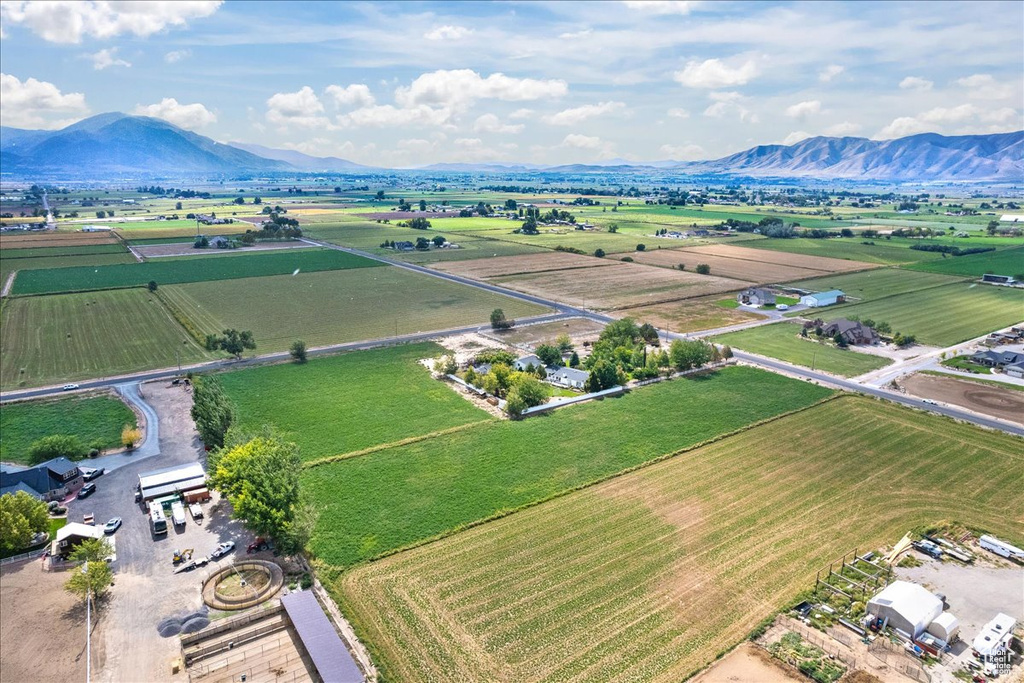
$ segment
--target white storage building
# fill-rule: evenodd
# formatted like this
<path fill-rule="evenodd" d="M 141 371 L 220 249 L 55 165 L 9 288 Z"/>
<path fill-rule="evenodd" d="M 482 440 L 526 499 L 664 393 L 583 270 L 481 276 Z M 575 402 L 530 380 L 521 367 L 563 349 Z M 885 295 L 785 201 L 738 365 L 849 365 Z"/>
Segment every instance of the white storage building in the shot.
<path fill-rule="evenodd" d="M 809 294 L 801 297 L 800 303 L 812 308 L 837 304 L 845 301 L 845 293 L 840 290 L 831 290 L 829 291 Z"/>
<path fill-rule="evenodd" d="M 927 628 L 927 632 L 946 643 L 952 642 L 958 634 L 959 628 L 959 623 L 956 617 L 949 612 L 942 612 Z"/>
<path fill-rule="evenodd" d="M 943 601 L 938 597 L 920 585 L 904 581 L 895 581 L 870 600 L 867 605 L 867 613 L 883 619 L 889 627 L 899 630 L 916 639 L 927 627 L 943 613 Z"/>

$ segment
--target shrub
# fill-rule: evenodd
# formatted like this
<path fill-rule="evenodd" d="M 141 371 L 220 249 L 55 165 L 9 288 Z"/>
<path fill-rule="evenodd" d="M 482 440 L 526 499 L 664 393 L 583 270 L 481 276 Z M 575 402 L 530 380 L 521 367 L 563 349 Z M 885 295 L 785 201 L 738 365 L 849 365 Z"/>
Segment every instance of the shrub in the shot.
<path fill-rule="evenodd" d="M 142 437 L 142 434 L 141 430 L 130 425 L 125 425 L 121 434 L 121 442 L 123 446 L 130 450 L 135 448 Z"/>
<path fill-rule="evenodd" d="M 706 275 L 710 275 L 711 271 L 710 265 L 701 263 L 697 265 L 695 271 L 699 274 Z"/>
<path fill-rule="evenodd" d="M 88 449 L 77 436 L 57 435 L 51 435 L 38 440 L 31 445 L 28 452 L 30 460 L 34 465 L 58 457 L 64 457 L 74 460 L 82 459 L 88 455 Z"/>

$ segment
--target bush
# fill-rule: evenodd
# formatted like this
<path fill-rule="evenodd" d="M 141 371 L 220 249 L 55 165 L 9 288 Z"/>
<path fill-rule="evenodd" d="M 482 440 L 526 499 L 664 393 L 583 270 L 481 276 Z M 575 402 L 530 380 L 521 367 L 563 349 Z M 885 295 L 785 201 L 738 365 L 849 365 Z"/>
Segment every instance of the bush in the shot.
<path fill-rule="evenodd" d="M 636 251 L 641 252 L 645 251 L 646 247 L 645 244 L 640 243 L 642 244 L 637 244 L 636 249 Z"/>
<path fill-rule="evenodd" d="M 604 250 L 600 248 L 597 248 L 594 252 L 594 256 L 599 258 L 603 258 L 606 254 Z"/>
<path fill-rule="evenodd" d="M 706 275 L 710 275 L 711 271 L 710 265 L 701 263 L 697 265 L 695 271 L 699 274 Z"/>
<path fill-rule="evenodd" d="M 301 340 L 297 340 L 292 343 L 289 353 L 296 363 L 305 363 L 307 360 L 307 350 L 305 342 Z"/>
<path fill-rule="evenodd" d="M 77 436 L 57 435 L 51 435 L 38 440 L 31 445 L 28 452 L 30 462 L 37 464 L 55 458 L 64 457 L 74 460 L 85 458 L 88 454 L 88 449 Z"/>
<path fill-rule="evenodd" d="M 142 433 L 140 429 L 125 424 L 121 434 L 121 442 L 123 446 L 130 450 L 134 449 L 138 444 L 142 437 Z"/>
<path fill-rule="evenodd" d="M 312 576 L 308 573 L 304 573 L 300 580 L 300 585 L 303 590 L 309 589 L 313 584 Z"/>

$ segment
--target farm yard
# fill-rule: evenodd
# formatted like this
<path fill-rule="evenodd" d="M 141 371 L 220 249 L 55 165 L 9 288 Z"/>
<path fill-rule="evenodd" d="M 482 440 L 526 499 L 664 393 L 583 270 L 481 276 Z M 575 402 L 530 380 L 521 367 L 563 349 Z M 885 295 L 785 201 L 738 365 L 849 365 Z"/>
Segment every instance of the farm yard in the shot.
<path fill-rule="evenodd" d="M 223 373 L 219 375 L 226 392 L 238 408 L 241 428 L 256 429 L 271 423 L 288 438 L 299 444 L 303 459 L 308 461 L 386 444 L 492 418 L 437 380 L 417 361 L 442 355 L 445 349 L 431 343 L 400 346 L 312 359 L 306 365 L 283 364 Z M 290 410 L 282 411 L 281 405 L 288 405 Z"/>
<path fill-rule="evenodd" d="M 60 383 L 93 377 L 174 366 L 179 360 L 184 364 L 212 359 L 213 355 L 200 348 L 171 315 L 156 296 L 143 289 L 126 289 L 72 294 L 9 298 L 0 310 L 0 342 L 4 351 L 0 361 L 0 386 L 9 389 Z"/>
<path fill-rule="evenodd" d="M 758 314 L 736 308 L 725 308 L 719 295 L 708 297 L 629 308 L 619 309 L 615 314 L 630 317 L 642 322 L 648 322 L 659 328 L 679 333 L 683 333 L 720 328 L 761 319 Z"/>
<path fill-rule="evenodd" d="M 1024 394 L 1021 387 L 992 381 L 979 382 L 949 375 L 916 373 L 900 380 L 901 385 L 912 395 L 935 400 L 966 408 L 981 414 L 988 415 L 1018 423 L 1024 424 Z"/>
<path fill-rule="evenodd" d="M 752 368 L 734 366 L 702 377 L 665 382 L 633 391 L 626 396 L 565 408 L 548 415 L 520 421 L 491 421 L 436 437 L 304 469 L 301 483 L 322 512 L 309 547 L 320 562 L 343 568 L 461 527 L 586 484 L 781 413 L 803 407 L 832 394 L 827 389 Z M 352 439 L 360 439 L 361 426 L 356 425 Z"/>
<path fill-rule="evenodd" d="M 726 344 L 738 349 L 846 377 L 857 376 L 889 365 L 891 361 L 883 357 L 862 353 L 852 350 L 843 350 L 831 345 L 800 338 L 801 324 L 782 322 L 747 329 L 716 336 L 713 341 L 720 344 Z"/>
<path fill-rule="evenodd" d="M 216 334 L 228 327 L 253 331 L 260 352 L 285 350 L 298 338 L 311 347 L 431 331 L 476 324 L 486 325 L 492 310 L 500 307 L 511 318 L 539 315 L 550 312 L 547 308 L 455 283 L 389 266 L 366 270 L 337 270 L 234 280 L 231 297 L 225 297 L 223 282 L 201 282 L 161 287 L 158 293 L 175 314 L 200 334 Z"/>
<path fill-rule="evenodd" d="M 121 447 L 120 439 L 122 428 L 126 425 L 136 426 L 136 415 L 123 402 L 112 396 L 106 394 L 9 403 L 0 412 L 0 461 L 29 464 L 28 449 L 36 441 L 44 437 L 54 435 L 77 436 L 85 446 L 104 449 Z"/>
<path fill-rule="evenodd" d="M 951 519 L 1020 544 L 1019 518 L 1024 510 L 1024 469 L 1018 439 L 860 397 L 842 397 L 444 539 L 339 574 L 331 585 L 332 593 L 369 647 L 384 678 L 399 680 L 452 679 L 539 681 L 601 680 L 678 681 L 701 669 L 808 585 L 815 571 L 854 547 L 868 548 L 890 543 L 910 529 Z"/>

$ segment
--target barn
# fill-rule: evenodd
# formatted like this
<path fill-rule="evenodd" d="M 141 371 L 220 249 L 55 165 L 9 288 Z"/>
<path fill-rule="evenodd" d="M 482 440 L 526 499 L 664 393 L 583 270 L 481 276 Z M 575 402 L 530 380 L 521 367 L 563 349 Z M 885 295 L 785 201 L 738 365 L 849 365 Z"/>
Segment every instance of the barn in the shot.
<path fill-rule="evenodd" d="M 805 295 L 801 297 L 800 303 L 812 308 L 832 305 L 845 302 L 845 293 L 840 290 L 829 290 L 829 291 Z"/>
<path fill-rule="evenodd" d="M 887 626 L 898 630 L 915 639 L 929 627 L 943 612 L 943 601 L 938 597 L 920 585 L 904 581 L 895 581 L 885 588 L 867 603 L 867 613 L 883 620 Z"/>

